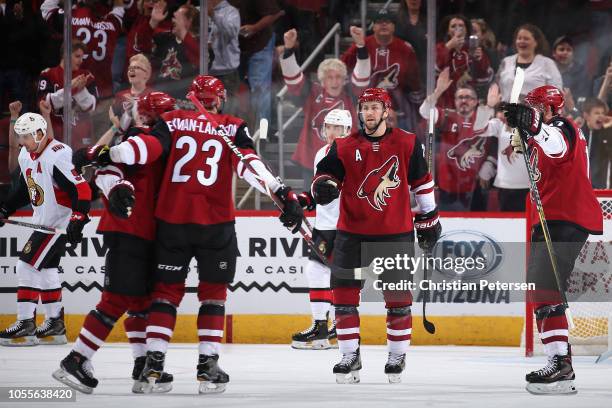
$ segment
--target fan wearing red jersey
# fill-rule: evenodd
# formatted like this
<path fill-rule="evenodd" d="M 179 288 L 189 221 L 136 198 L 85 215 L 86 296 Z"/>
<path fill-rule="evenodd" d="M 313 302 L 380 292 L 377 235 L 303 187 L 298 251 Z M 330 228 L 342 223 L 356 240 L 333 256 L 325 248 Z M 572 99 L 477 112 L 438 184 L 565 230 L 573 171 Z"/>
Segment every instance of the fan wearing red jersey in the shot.
<path fill-rule="evenodd" d="M 93 143 L 90 139 L 93 126 L 91 114 L 96 108 L 98 94 L 93 74 L 89 71 L 81 68 L 87 48 L 85 44 L 75 40 L 72 45 L 71 61 L 72 73 L 72 80 L 71 84 L 73 112 L 72 131 L 72 141 L 71 145 L 75 150 Z M 52 108 L 51 120 L 55 135 L 61 141 L 63 137 L 64 79 L 64 62 L 63 57 L 58 66 L 46 69 L 41 72 L 38 82 L 38 98 L 49 103 Z"/>
<path fill-rule="evenodd" d="M 527 374 L 527 391 L 538 394 L 559 393 L 576 393 L 573 382 L 575 375 L 572 367 L 571 350 L 568 341 L 568 322 L 565 315 L 565 307 L 560 292 L 567 290 L 567 281 L 582 247 L 590 234 L 602 235 L 603 231 L 603 219 L 601 210 L 589 180 L 587 143 L 583 133 L 573 121 L 561 115 L 564 102 L 563 93 L 555 86 L 546 85 L 534 89 L 525 96 L 525 104 L 502 104 L 502 109 L 510 126 L 520 130 L 513 137 L 511 143 L 516 152 L 523 152 L 521 138 L 528 147 L 529 160 L 541 199 L 550 234 L 562 287 L 558 287 L 554 276 L 541 225 L 536 223 L 531 234 L 531 244 L 527 275 L 528 282 L 536 283 L 536 290 L 531 292 L 528 300 L 533 302 L 538 330 L 549 362 L 543 369 Z M 534 203 L 532 218 L 538 219 Z"/>
<path fill-rule="evenodd" d="M 142 377 L 152 383 L 158 381 L 163 370 L 165 355 L 176 322 L 176 311 L 185 293 L 185 283 L 191 259 L 195 257 L 198 263 L 198 297 L 200 304 L 197 323 L 199 340 L 199 361 L 197 369 L 201 393 L 223 392 L 230 377 L 218 366 L 220 346 L 223 335 L 225 308 L 228 284 L 234 279 L 238 249 L 235 228 L 235 217 L 231 186 L 233 171 L 257 188 L 262 189 L 255 176 L 230 149 L 208 120 L 199 112 L 187 110 L 177 110 L 163 114 L 149 135 L 139 135 L 113 147 L 106 154 L 102 148 L 96 153 L 98 160 L 115 162 L 147 164 L 162 151 L 167 159 L 155 213 L 158 220 L 155 283 L 147 330 L 147 361 Z M 211 76 L 199 75 L 193 80 L 190 90 L 220 125 L 251 166 L 285 205 L 280 220 L 295 233 L 299 230 L 303 215 L 297 195 L 273 176 L 256 154 L 246 123 L 239 118 L 221 113 L 226 97 L 225 87 L 221 81 Z"/>
<path fill-rule="evenodd" d="M 383 88 L 371 88 L 364 91 L 359 98 L 359 118 L 363 129 L 351 133 L 348 137 L 335 140 L 327 154 L 318 164 L 312 186 L 312 193 L 316 203 L 326 205 L 340 196 L 340 212 L 332 256 L 334 267 L 349 270 L 369 265 L 371 254 L 363 253 L 366 260 L 362 259 L 362 244 L 370 243 L 402 246 L 406 256 L 414 256 L 414 229 L 416 229 L 420 247 L 430 249 L 440 236 L 441 230 L 433 191 L 434 185 L 426 163 L 421 145 L 414 134 L 395 128 L 388 128 L 385 121 L 391 108 L 391 99 Z M 334 367 L 337 383 L 358 382 L 361 365 L 359 346 L 359 317 L 358 308 L 363 281 L 345 278 L 332 269 L 331 288 L 336 317 L 337 337 L 343 360 Z M 410 343 L 412 323 L 411 311 L 412 297 L 409 291 L 385 291 L 383 293 L 387 310 L 387 341 L 389 356 L 385 369 L 390 382 L 399 382 L 405 365 L 405 354 Z M 413 218 L 410 205 L 410 191 L 414 192 L 421 211 Z M 401 271 L 401 279 L 411 279 L 412 275 L 407 271 Z"/>
<path fill-rule="evenodd" d="M 105 98 L 113 95 L 111 67 L 118 38 L 121 33 L 125 12 L 123 0 L 114 0 L 112 9 L 98 0 L 82 0 L 73 5 L 72 16 L 72 35 L 87 46 L 87 51 L 84 57 L 83 68 L 91 71 L 96 78 L 101 97 Z M 63 26 L 63 8 L 59 4 L 59 0 L 45 0 L 41 6 L 41 13 L 44 20 L 50 22 L 59 27 Z"/>
<path fill-rule="evenodd" d="M 95 183 L 102 192 L 105 207 L 97 231 L 103 235 L 106 249 L 104 289 L 99 302 L 88 314 L 72 350 L 60 363 L 60 368 L 53 373 L 54 378 L 75 389 L 85 393 L 92 393 L 98 382 L 88 370 L 79 369 L 91 365 L 91 359 L 103 344 L 120 317 L 127 312 L 127 317 L 124 321 L 124 328 L 131 346 L 134 362 L 132 392 L 142 393 L 141 373 L 145 365 L 146 355 L 145 335 L 154 267 L 154 261 L 150 255 L 155 249 L 155 237 L 156 223 L 154 217 L 155 202 L 164 167 L 163 160 L 158 159 L 149 165 L 110 164 L 96 169 L 94 176 Z M 147 131 L 147 126 L 155 123 L 163 113 L 175 109 L 175 99 L 161 92 L 151 92 L 137 102 L 138 119 L 146 126 L 142 128 L 130 127 L 123 136 L 124 140 Z M 104 147 L 95 146 L 75 153 L 75 165 L 79 168 L 90 162 L 93 154 L 100 154 Z M 155 387 L 154 392 L 170 392 L 173 377 L 164 372 Z"/>

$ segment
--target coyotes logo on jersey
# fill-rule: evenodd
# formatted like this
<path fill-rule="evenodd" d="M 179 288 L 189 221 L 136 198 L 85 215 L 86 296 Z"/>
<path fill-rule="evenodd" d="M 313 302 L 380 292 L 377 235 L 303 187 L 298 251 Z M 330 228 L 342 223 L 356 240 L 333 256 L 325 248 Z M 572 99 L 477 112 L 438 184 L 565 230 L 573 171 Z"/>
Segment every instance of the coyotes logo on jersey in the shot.
<path fill-rule="evenodd" d="M 371 83 L 377 87 L 387 89 L 394 89 L 398 87 L 399 83 L 399 78 L 400 66 L 397 62 L 382 70 L 376 71 L 372 74 L 371 79 Z"/>
<path fill-rule="evenodd" d="M 169 78 L 175 80 L 181 79 L 181 76 L 183 67 L 178 58 L 178 53 L 175 48 L 171 48 L 166 55 L 162 62 L 160 70 L 160 77 L 165 78 Z"/>
<path fill-rule="evenodd" d="M 389 158 L 383 165 L 371 171 L 365 178 L 358 190 L 357 194 L 359 198 L 365 198 L 372 207 L 378 211 L 383 211 L 382 207 L 387 205 L 385 199 L 391 197 L 389 190 L 398 188 L 400 184 L 400 180 L 397 174 L 399 166 L 399 161 L 398 157 L 394 155 Z"/>
<path fill-rule="evenodd" d="M 479 136 L 464 139 L 448 150 L 447 155 L 448 158 L 454 160 L 458 168 L 463 171 L 467 171 L 472 165 L 476 163 L 476 159 L 484 156 L 485 150 L 486 139 Z"/>
<path fill-rule="evenodd" d="M 44 201 L 44 191 L 41 186 L 36 183 L 32 176 L 32 169 L 30 168 L 26 170 L 26 182 L 28 189 L 30 200 L 32 205 L 37 207 L 42 205 Z"/>

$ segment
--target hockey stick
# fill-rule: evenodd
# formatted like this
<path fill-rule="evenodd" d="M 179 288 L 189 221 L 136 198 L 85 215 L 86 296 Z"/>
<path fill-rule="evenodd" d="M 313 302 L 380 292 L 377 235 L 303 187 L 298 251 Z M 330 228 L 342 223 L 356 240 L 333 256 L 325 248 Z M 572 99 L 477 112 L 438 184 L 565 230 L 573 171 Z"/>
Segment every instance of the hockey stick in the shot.
<path fill-rule="evenodd" d="M 435 108 L 431 107 L 429 114 L 429 128 L 427 144 L 427 161 L 428 171 L 432 173 L 433 160 L 432 155 L 434 132 L 434 128 Z M 426 313 L 426 306 L 429 295 L 429 289 L 425 289 L 425 293 L 423 297 L 422 306 L 422 322 L 424 327 L 429 334 L 434 334 L 436 329 L 435 324 L 427 320 Z M 427 282 L 428 276 L 428 259 L 432 253 L 430 248 L 425 250 L 426 259 L 423 268 L 423 280 Z"/>
<path fill-rule="evenodd" d="M 526 166 L 530 184 L 530 188 L 531 194 L 535 202 L 541 227 L 543 232 L 545 241 L 550 259 L 552 267 L 563 305 L 565 306 L 565 314 L 568 322 L 569 330 L 575 327 L 567 299 L 562 283 L 555 256 L 551 238 L 542 203 L 541 198 L 534 175 L 535 170 L 531 165 L 529 161 L 529 152 L 528 147 L 524 140 L 518 134 L 519 130 L 515 128 L 512 132 L 520 138 L 524 161 Z M 524 81 L 524 70 L 517 66 L 515 78 L 511 92 L 510 103 L 517 103 Z"/>
<path fill-rule="evenodd" d="M 47 226 L 29 223 L 21 221 L 18 221 L 10 219 L 0 219 L 0 222 L 15 225 L 29 228 L 37 230 L 42 232 L 51 233 L 65 234 L 66 230 L 65 229 L 49 227 Z"/>
<path fill-rule="evenodd" d="M 204 107 L 191 91 L 187 96 L 197 109 L 210 123 L 229 148 L 239 159 L 248 170 L 254 175 L 258 182 L 265 191 L 267 196 L 271 199 L 281 212 L 283 212 L 283 204 L 277 196 L 271 192 L 269 186 L 245 158 L 243 154 L 229 137 L 224 129 L 216 122 L 212 116 Z M 308 245 L 326 266 L 330 266 L 325 256 L 318 249 L 312 239 L 312 228 L 306 217 L 303 217 L 302 224 L 300 227 L 299 232 L 306 241 Z"/>

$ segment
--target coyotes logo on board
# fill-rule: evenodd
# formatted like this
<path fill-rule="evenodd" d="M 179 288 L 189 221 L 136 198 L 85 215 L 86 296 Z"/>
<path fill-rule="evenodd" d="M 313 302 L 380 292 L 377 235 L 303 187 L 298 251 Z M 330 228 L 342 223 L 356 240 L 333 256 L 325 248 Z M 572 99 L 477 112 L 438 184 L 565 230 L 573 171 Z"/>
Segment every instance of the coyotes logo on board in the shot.
<path fill-rule="evenodd" d="M 463 171 L 467 171 L 476 161 L 476 159 L 484 156 L 485 150 L 486 139 L 479 136 L 464 139 L 448 150 L 447 155 L 448 158 L 454 160 L 458 168 Z"/>
<path fill-rule="evenodd" d="M 389 158 L 383 165 L 371 171 L 365 178 L 358 190 L 357 194 L 359 198 L 365 198 L 374 209 L 379 211 L 383 211 L 382 207 L 387 205 L 385 199 L 391 197 L 389 190 L 398 188 L 400 184 L 400 180 L 397 174 L 399 166 L 399 161 L 398 157 L 394 155 Z"/>
<path fill-rule="evenodd" d="M 33 169 L 26 169 L 26 182 L 28 189 L 30 200 L 33 206 L 39 206 L 43 204 L 44 200 L 44 191 L 34 180 L 31 175 Z"/>

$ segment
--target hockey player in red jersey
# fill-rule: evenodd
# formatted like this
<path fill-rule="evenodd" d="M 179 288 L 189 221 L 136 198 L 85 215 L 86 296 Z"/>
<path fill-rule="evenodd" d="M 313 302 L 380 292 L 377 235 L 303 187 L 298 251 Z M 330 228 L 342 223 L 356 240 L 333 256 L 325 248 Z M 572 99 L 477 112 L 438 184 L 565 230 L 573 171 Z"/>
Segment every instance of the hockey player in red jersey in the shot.
<path fill-rule="evenodd" d="M 362 252 L 362 243 L 404 244 L 409 256 L 414 254 L 414 228 L 422 248 L 431 248 L 440 236 L 441 230 L 433 192 L 434 184 L 426 164 L 421 145 L 414 134 L 395 128 L 388 128 L 385 121 L 391 108 L 391 99 L 383 88 L 371 88 L 364 91 L 359 98 L 359 114 L 363 129 L 351 133 L 348 137 L 335 140 L 325 157 L 318 163 L 315 177 L 312 184 L 312 193 L 316 203 L 324 205 L 340 197 L 340 213 L 333 253 L 334 267 L 349 270 L 369 265 L 370 259 L 363 261 L 362 256 L 371 256 Z M 333 369 L 338 383 L 358 382 L 361 366 L 358 304 L 363 281 L 347 278 L 333 270 L 331 283 L 336 317 L 337 336 L 342 359 Z M 411 313 L 412 296 L 409 291 L 399 292 L 383 291 L 387 313 L 387 341 L 389 356 L 385 369 L 390 382 L 399 382 L 405 365 L 405 356 L 411 337 L 412 320 Z M 414 192 L 421 211 L 413 219 L 409 195 L 410 191 Z M 410 274 L 401 278 L 412 279 Z"/>
<path fill-rule="evenodd" d="M 142 393 L 141 373 L 144 367 L 146 358 L 145 334 L 154 266 L 154 259 L 150 256 L 154 252 L 156 224 L 154 216 L 155 203 L 164 167 L 163 160 L 158 159 L 146 166 L 135 164 L 112 164 L 98 168 L 94 174 L 94 182 L 102 192 L 105 206 L 97 231 L 104 236 L 104 244 L 107 248 L 104 288 L 99 303 L 87 316 L 71 352 L 60 362 L 60 368 L 53 373 L 53 378 L 84 393 L 92 393 L 99 381 L 94 377 L 91 361 L 95 353 L 103 344 L 119 318 L 126 312 L 128 316 L 123 324 L 131 346 L 134 362 L 132 392 Z M 151 92 L 139 100 L 137 106 L 139 118 L 146 125 L 142 128 L 130 127 L 123 136 L 123 140 L 137 140 L 140 134 L 148 132 L 148 126 L 155 123 L 161 114 L 175 109 L 175 99 L 162 92 Z M 79 168 L 90 161 L 92 152 L 98 154 L 107 148 L 95 146 L 75 153 L 75 163 Z M 172 376 L 163 372 L 154 392 L 166 392 L 171 389 Z"/>
<path fill-rule="evenodd" d="M 0 345 L 19 346 L 42 344 L 63 344 L 67 342 L 63 315 L 61 285 L 58 268 L 67 241 L 74 247 L 83 239 L 82 229 L 89 220 L 88 215 L 91 197 L 91 190 L 88 184 L 75 170 L 71 160 L 72 154 L 70 147 L 54 139 L 50 122 L 51 106 L 43 100 L 39 105 L 44 116 L 34 113 L 24 113 L 14 122 L 14 131 L 21 147 L 18 159 L 21 174 L 12 193 L 0 206 L 0 219 L 7 218 L 19 208 L 30 203 L 33 209 L 32 223 L 53 228 L 66 229 L 66 235 L 37 231 L 32 233 L 20 254 L 16 269 L 18 279 L 17 300 L 17 322 L 0 332 Z M 37 328 L 35 321 L 35 311 L 40 298 L 46 315 L 44 323 Z"/>
<path fill-rule="evenodd" d="M 155 283 L 147 328 L 147 359 L 142 378 L 154 384 L 163 371 L 165 354 L 175 326 L 177 309 L 185 293 L 185 283 L 191 259 L 195 257 L 198 263 L 198 297 L 200 305 L 197 322 L 199 341 L 199 358 L 197 373 L 200 393 L 223 392 L 230 377 L 218 366 L 220 346 L 223 335 L 225 308 L 228 284 L 234 279 L 238 250 L 235 229 L 235 213 L 231 188 L 233 171 L 260 190 L 261 188 L 254 175 L 231 150 L 206 118 L 195 110 L 177 110 L 165 114 L 149 133 L 155 136 L 139 136 L 137 140 L 124 142 L 111 148 L 107 156 L 113 163 L 137 162 L 145 165 L 162 151 L 167 159 L 155 213 L 158 223 L 157 235 Z M 275 178 L 257 156 L 246 123 L 239 118 L 221 113 L 226 97 L 225 89 L 221 81 L 212 76 L 198 75 L 189 89 L 227 133 L 230 139 L 284 205 L 281 221 L 295 232 L 299 230 L 303 216 L 297 195 Z M 100 156 L 107 155 L 100 149 Z"/>
<path fill-rule="evenodd" d="M 307 329 L 292 335 L 292 347 L 298 349 L 325 349 L 333 347 L 332 342 L 336 337 L 335 323 L 328 330 L 328 316 L 332 299 L 330 284 L 331 272 L 329 267 L 320 259 L 318 255 L 311 252 L 305 268 L 305 273 L 308 280 L 310 303 L 313 320 L 312 325 Z M 316 206 L 316 215 L 312 237 L 316 247 L 320 249 L 323 255 L 330 257 L 332 252 L 339 212 L 339 198 L 328 204 Z M 315 155 L 314 166 L 325 156 L 332 142 L 337 138 L 347 137 L 351 131 L 353 119 L 349 110 L 335 109 L 325 115 L 323 128 L 321 131 L 328 144 L 320 149 Z M 303 208 L 310 210 L 315 209 L 315 203 L 309 190 L 298 195 Z"/>
<path fill-rule="evenodd" d="M 545 85 L 532 90 L 525 97 L 526 104 L 503 104 L 502 109 L 510 126 L 520 130 L 513 137 L 511 143 L 516 152 L 522 152 L 521 138 L 528 146 L 529 160 L 540 196 L 549 230 L 562 287 L 557 286 L 547 248 L 544 244 L 544 234 L 540 222 L 532 229 L 530 254 L 528 263 L 527 280 L 536 284 L 536 290 L 529 293 L 529 301 L 533 302 L 538 330 L 549 362 L 543 369 L 526 374 L 527 391 L 536 394 L 569 394 L 577 392 L 573 382 L 575 376 L 572 366 L 571 349 L 568 343 L 568 323 L 565 313 L 566 306 L 559 291 L 566 291 L 568 279 L 573 269 L 574 263 L 589 234 L 603 234 L 603 219 L 601 209 L 592 189 L 588 174 L 588 152 L 585 138 L 578 126 L 571 120 L 561 115 L 564 102 L 563 93 L 555 86 Z M 535 203 L 531 219 L 538 219 Z"/>

